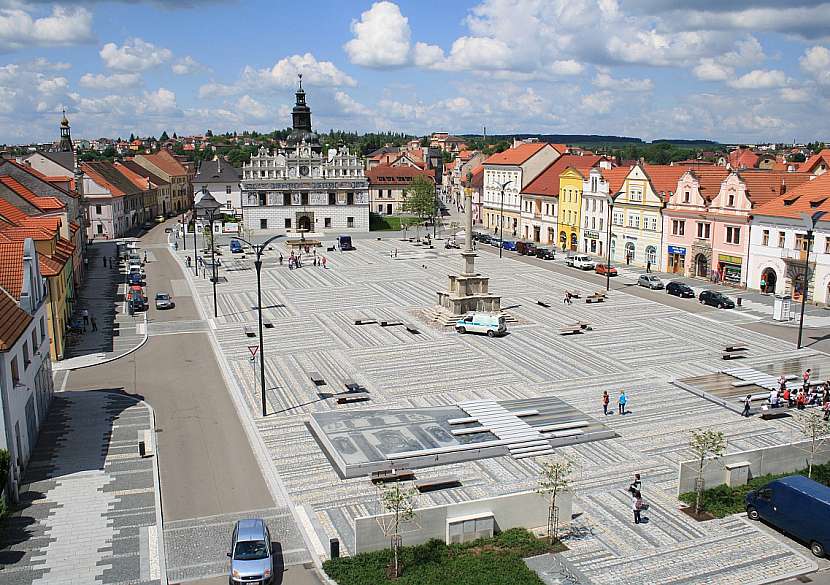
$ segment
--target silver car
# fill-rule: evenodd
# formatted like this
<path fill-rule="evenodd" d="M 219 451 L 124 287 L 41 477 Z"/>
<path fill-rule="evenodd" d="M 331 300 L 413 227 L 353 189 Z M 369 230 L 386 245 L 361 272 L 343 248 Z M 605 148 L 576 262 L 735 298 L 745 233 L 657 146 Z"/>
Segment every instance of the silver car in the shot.
<path fill-rule="evenodd" d="M 260 519 L 244 519 L 236 522 L 232 535 L 231 550 L 228 555 L 231 559 L 229 585 L 237 585 L 241 583 L 248 585 L 264 585 L 273 583 L 273 575 L 272 544 L 269 530 L 264 520 Z"/>
<path fill-rule="evenodd" d="M 657 276 L 649 274 L 644 274 L 639 276 L 637 284 L 644 287 L 651 289 L 663 289 L 664 285 L 662 281 Z"/>
<path fill-rule="evenodd" d="M 171 309 L 175 307 L 175 303 L 172 298 L 168 293 L 160 292 L 155 295 L 155 303 L 156 309 L 160 310 Z"/>

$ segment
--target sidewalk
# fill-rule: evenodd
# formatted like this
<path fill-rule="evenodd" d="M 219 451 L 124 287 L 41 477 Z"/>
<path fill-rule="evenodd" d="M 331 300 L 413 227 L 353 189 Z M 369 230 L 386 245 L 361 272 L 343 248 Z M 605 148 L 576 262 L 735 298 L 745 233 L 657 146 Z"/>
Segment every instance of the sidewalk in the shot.
<path fill-rule="evenodd" d="M 56 393 L 24 477 L 20 492 L 20 507 L 4 523 L 0 546 L 0 585 L 65 585 L 83 583 L 158 585 L 166 583 L 159 531 L 160 503 L 155 457 L 139 457 L 138 442 L 146 431 L 153 432 L 153 413 L 146 404 L 116 393 L 85 391 Z"/>
<path fill-rule="evenodd" d="M 91 322 L 79 339 L 67 348 L 64 360 L 53 363 L 53 371 L 69 370 L 100 364 L 126 355 L 138 348 L 146 341 L 146 313 L 139 313 L 134 316 L 128 314 L 124 300 L 126 290 L 125 277 L 117 262 L 113 268 L 110 263 L 117 255 L 115 242 L 107 241 L 90 244 L 87 251 L 89 261 L 85 280 L 78 294 L 73 319 L 81 321 L 82 310 L 87 309 L 97 323 L 98 331 L 92 331 Z M 108 266 L 103 265 L 106 256 Z"/>

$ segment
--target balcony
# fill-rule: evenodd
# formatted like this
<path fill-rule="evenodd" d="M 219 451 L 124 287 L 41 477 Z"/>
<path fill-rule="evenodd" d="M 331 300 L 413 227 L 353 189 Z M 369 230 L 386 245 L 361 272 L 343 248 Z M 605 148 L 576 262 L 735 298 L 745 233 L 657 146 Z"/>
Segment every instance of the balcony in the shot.
<path fill-rule="evenodd" d="M 789 249 L 781 249 L 781 257 L 786 260 L 796 261 L 803 262 L 807 261 L 807 252 L 803 250 Z M 809 262 L 816 262 L 816 256 L 815 252 L 810 252 Z"/>

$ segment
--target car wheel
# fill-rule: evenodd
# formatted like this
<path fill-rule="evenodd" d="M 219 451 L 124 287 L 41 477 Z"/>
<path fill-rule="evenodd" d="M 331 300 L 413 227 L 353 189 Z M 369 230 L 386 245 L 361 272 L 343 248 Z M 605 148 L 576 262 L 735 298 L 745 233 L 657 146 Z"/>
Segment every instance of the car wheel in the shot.
<path fill-rule="evenodd" d="M 823 545 L 813 540 L 810 545 L 811 551 L 815 557 L 825 557 L 825 551 Z"/>
<path fill-rule="evenodd" d="M 703 299 L 699 299 L 699 301 L 701 304 L 705 304 L 705 301 Z"/>
<path fill-rule="evenodd" d="M 748 517 L 750 520 L 757 521 L 761 518 L 758 512 L 755 507 L 750 505 L 746 509 Z"/>
<path fill-rule="evenodd" d="M 464 327 L 458 327 L 457 330 L 458 333 L 461 334 L 465 334 L 466 332 L 466 328 Z"/>
<path fill-rule="evenodd" d="M 720 309 L 724 309 L 725 307 L 725 305 L 723 303 L 719 303 L 717 307 Z"/>
<path fill-rule="evenodd" d="M 492 330 L 488 330 L 487 332 L 487 336 L 491 338 L 492 338 L 495 336 L 495 332 Z"/>

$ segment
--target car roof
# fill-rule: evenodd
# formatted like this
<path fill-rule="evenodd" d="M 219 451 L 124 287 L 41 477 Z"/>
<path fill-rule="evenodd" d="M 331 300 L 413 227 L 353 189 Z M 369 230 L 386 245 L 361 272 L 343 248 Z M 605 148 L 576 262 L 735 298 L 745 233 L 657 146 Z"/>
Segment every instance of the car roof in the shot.
<path fill-rule="evenodd" d="M 237 522 L 237 540 L 243 541 L 252 540 L 259 540 L 265 538 L 265 522 L 261 519 L 242 519 Z"/>

